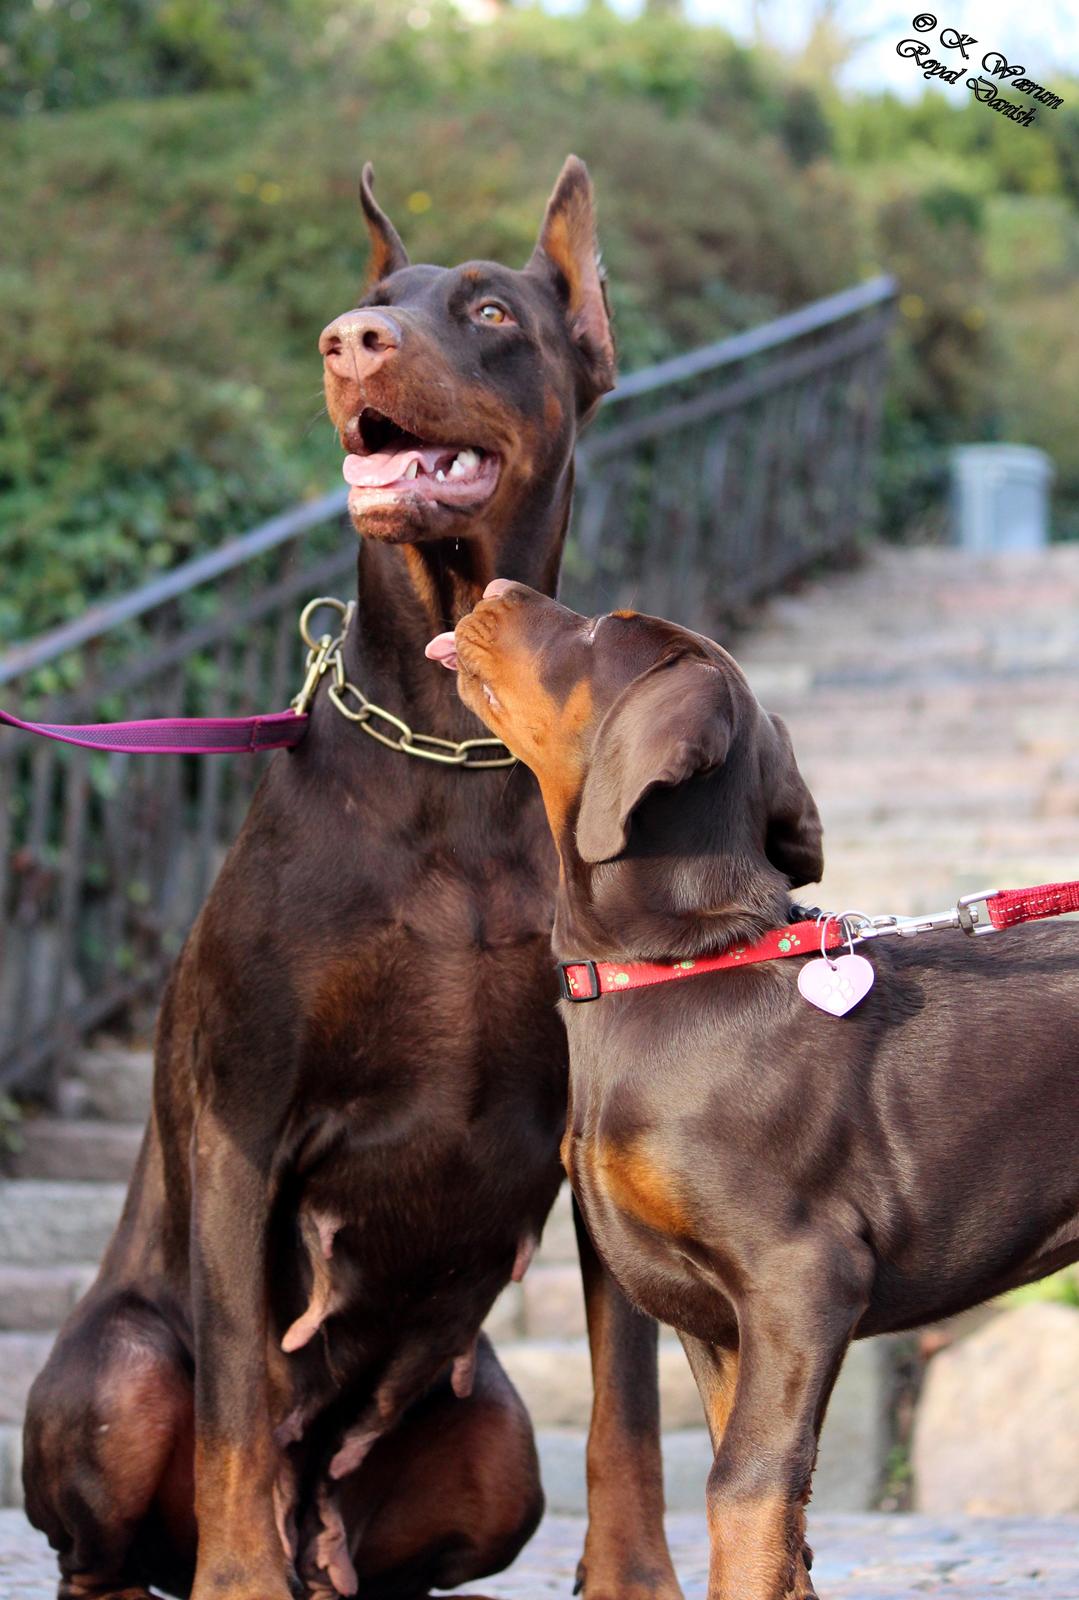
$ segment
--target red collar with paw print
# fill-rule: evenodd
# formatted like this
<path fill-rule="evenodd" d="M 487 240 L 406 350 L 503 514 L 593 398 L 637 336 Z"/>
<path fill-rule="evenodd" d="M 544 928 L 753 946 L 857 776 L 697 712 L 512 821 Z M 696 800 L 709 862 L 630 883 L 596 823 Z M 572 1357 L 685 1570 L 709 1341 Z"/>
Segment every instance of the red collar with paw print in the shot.
<path fill-rule="evenodd" d="M 1067 881 L 1021 889 L 989 891 L 965 896 L 947 912 L 921 917 L 867 917 L 855 912 L 801 921 L 770 931 L 755 943 L 735 946 L 719 954 L 670 963 L 571 961 L 558 964 L 561 997 L 572 1002 L 596 1001 L 600 996 L 679 980 L 712 971 L 740 967 L 788 956 L 825 953 L 838 947 L 890 934 L 909 935 L 946 928 L 961 928 L 968 933 L 989 933 L 1020 924 L 1079 911 L 1079 881 Z"/>

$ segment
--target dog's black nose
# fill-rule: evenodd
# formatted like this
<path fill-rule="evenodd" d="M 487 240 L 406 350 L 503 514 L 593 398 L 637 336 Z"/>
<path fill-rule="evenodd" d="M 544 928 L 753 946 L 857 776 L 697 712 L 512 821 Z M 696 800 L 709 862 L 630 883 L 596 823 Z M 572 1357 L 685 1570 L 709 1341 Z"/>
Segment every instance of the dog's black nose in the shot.
<path fill-rule="evenodd" d="M 400 348 L 402 333 L 400 326 L 387 312 L 377 309 L 349 311 L 327 325 L 320 336 L 319 349 L 329 370 L 342 379 L 362 380 L 371 376 Z"/>

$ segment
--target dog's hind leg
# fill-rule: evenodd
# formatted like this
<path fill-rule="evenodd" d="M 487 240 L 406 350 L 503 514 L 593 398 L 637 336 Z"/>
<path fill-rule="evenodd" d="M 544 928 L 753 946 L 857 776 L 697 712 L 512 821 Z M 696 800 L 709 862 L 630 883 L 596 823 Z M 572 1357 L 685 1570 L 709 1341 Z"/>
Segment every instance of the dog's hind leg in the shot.
<path fill-rule="evenodd" d="M 656 1323 L 632 1307 L 595 1248 L 576 1202 L 574 1213 L 588 1324 L 594 1395 L 586 1455 L 589 1518 L 583 1555 L 577 1570 L 577 1589 L 589 1600 L 682 1600 L 664 1532 L 662 1465 L 660 1450 Z"/>
<path fill-rule="evenodd" d="M 150 1583 L 183 1593 L 193 1568 L 194 1530 L 191 1479 L 191 1381 L 179 1341 L 155 1307 L 129 1292 L 108 1293 L 95 1290 L 66 1327 L 31 1390 L 27 1410 L 24 1469 L 27 1514 L 58 1552 L 61 1576 L 58 1600 L 144 1600 Z"/>

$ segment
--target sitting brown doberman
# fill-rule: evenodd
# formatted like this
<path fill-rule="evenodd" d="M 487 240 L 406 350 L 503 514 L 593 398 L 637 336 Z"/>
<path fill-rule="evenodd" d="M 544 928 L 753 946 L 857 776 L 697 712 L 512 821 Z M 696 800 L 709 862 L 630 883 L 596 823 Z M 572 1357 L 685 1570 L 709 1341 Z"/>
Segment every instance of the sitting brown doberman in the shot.
<path fill-rule="evenodd" d="M 587 171 L 570 157 L 552 195 L 536 250 L 521 272 L 480 260 L 453 269 L 411 264 L 365 173 L 361 197 L 373 245 L 367 292 L 321 334 L 328 411 L 347 451 L 351 516 L 360 535 L 358 608 L 343 638 L 343 683 L 323 685 L 300 748 L 275 757 L 170 980 L 159 1023 L 152 1115 L 123 1214 L 96 1283 L 68 1321 L 29 1399 L 24 1473 L 28 1514 L 59 1552 L 62 1600 L 145 1600 L 150 1585 L 198 1600 L 314 1600 L 361 1591 L 368 1600 L 410 1600 L 507 1565 L 534 1529 L 543 1508 L 531 1422 L 480 1327 L 501 1288 L 524 1271 L 560 1184 L 567 1056 L 548 941 L 557 866 L 532 776 L 520 765 L 466 770 L 408 756 L 402 725 L 448 742 L 424 747 L 445 754 L 486 732 L 421 658 L 424 640 L 469 611 L 496 570 L 554 589 L 570 510 L 575 435 L 615 376 Z M 583 1571 L 589 1600 L 678 1596 L 661 1524 L 654 1325 L 630 1308 L 580 1233 L 596 1392 L 589 1452 L 592 1486 Z M 360 725 L 352 683 L 389 714 Z M 465 761 L 511 759 L 487 742 L 463 748 Z"/>
<path fill-rule="evenodd" d="M 792 940 L 790 889 L 820 878 L 821 823 L 781 722 L 761 710 L 734 660 L 715 643 L 663 620 L 623 612 L 588 620 L 521 585 L 496 580 L 472 615 L 427 649 L 457 672 L 461 697 L 537 774 L 562 866 L 553 941 L 565 975 L 572 1100 L 563 1158 L 597 1246 L 636 1304 L 678 1329 L 700 1390 L 716 1453 L 708 1484 L 712 1600 L 804 1600 L 812 1594 L 803 1529 L 820 1425 L 849 1341 L 947 1316 L 1079 1258 L 1079 926 L 1063 922 L 972 939 L 958 930 L 870 943 L 875 983 L 843 1017 L 807 1004 L 798 986 L 817 950 L 812 921 Z M 729 966 L 693 972 L 705 955 Z"/>

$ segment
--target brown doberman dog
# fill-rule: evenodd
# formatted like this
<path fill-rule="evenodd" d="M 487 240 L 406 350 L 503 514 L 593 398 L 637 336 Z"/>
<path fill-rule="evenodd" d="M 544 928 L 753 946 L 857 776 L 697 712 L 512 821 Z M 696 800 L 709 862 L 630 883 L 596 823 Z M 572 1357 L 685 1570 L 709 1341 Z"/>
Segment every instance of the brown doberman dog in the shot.
<path fill-rule="evenodd" d="M 811 1594 L 803 1520 L 823 1415 L 849 1341 L 947 1316 L 1079 1258 L 1079 925 L 1060 923 L 973 939 L 957 930 L 869 944 L 876 982 L 860 1004 L 841 1019 L 814 1008 L 799 994 L 800 955 L 618 991 L 564 1000 L 571 1055 L 571 1111 L 563 1157 L 598 1248 L 636 1304 L 678 1329 L 699 1387 L 717 1455 L 708 1481 L 712 1600 L 805 1600 Z M 741 947 L 793 922 L 789 890 L 821 876 L 821 825 L 781 722 L 762 711 L 734 660 L 715 643 L 665 621 L 624 612 L 588 620 L 523 586 L 496 581 L 474 613 L 427 650 L 457 671 L 461 697 L 537 774 L 562 864 L 553 942 L 562 961 L 682 963 Z"/>
<path fill-rule="evenodd" d="M 59 1552 L 62 1600 L 144 1600 L 150 1584 L 198 1600 L 316 1600 L 361 1589 L 369 1600 L 407 1600 L 500 1569 L 531 1535 L 543 1507 L 531 1422 L 480 1327 L 501 1288 L 524 1270 L 561 1180 L 567 1055 L 548 940 L 557 866 L 533 779 L 526 769 L 456 771 L 372 739 L 320 692 L 303 745 L 274 759 L 169 983 L 159 1022 L 152 1116 L 121 1221 L 95 1284 L 68 1322 L 30 1396 L 24 1471 L 28 1514 Z M 365 174 L 361 195 L 373 246 L 367 293 L 321 334 L 328 410 L 347 452 L 351 516 L 360 534 L 358 610 L 342 645 L 346 677 L 408 726 L 454 742 L 485 732 L 422 657 L 423 641 L 467 612 L 499 569 L 553 590 L 570 510 L 575 435 L 615 376 L 587 171 L 571 157 L 556 184 L 533 257 L 521 272 L 480 260 L 450 270 L 410 263 Z M 628 1306 L 579 1229 L 596 1389 L 589 1453 L 594 1475 L 583 1573 L 589 1600 L 678 1596 L 662 1527 L 654 1325 Z"/>

